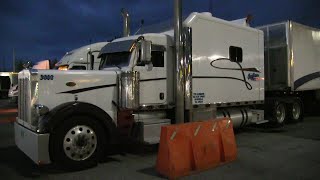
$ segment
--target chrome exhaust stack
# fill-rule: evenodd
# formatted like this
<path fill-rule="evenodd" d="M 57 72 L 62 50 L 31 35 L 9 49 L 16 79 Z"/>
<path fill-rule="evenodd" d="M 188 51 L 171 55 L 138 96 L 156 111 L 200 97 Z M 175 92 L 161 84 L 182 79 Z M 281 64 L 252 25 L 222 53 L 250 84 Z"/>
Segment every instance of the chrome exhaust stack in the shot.
<path fill-rule="evenodd" d="M 130 17 L 128 12 L 123 8 L 122 7 L 121 12 L 123 19 L 123 37 L 128 37 L 130 34 Z"/>
<path fill-rule="evenodd" d="M 175 56 L 175 63 L 172 63 L 176 66 L 174 67 L 175 81 L 175 96 L 176 100 L 175 121 L 178 125 L 178 123 L 183 123 L 184 121 L 184 111 L 185 103 L 184 99 L 185 83 L 184 62 L 183 57 L 182 30 L 182 1 L 180 0 L 174 0 L 174 34 Z"/>

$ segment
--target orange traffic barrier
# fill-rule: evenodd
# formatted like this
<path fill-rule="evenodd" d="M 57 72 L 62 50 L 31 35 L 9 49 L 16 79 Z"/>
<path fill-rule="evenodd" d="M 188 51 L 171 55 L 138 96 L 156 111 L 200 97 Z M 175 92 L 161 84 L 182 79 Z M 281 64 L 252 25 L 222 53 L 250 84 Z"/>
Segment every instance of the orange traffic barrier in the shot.
<path fill-rule="evenodd" d="M 218 122 L 220 130 L 222 147 L 223 152 L 222 153 L 222 162 L 229 162 L 237 159 L 237 147 L 236 143 L 233 129 L 233 125 L 231 119 L 223 119 L 219 121 Z"/>
<path fill-rule="evenodd" d="M 215 167 L 221 164 L 235 160 L 237 156 L 237 151 L 232 122 L 230 119 L 222 119 L 218 120 L 213 120 L 181 124 L 176 125 L 162 126 L 160 140 L 159 148 L 156 165 L 157 170 L 160 174 L 172 179 L 190 174 L 196 172 Z"/>
<path fill-rule="evenodd" d="M 190 139 L 191 133 L 189 124 L 182 124 L 180 125 L 175 125 L 163 126 L 161 129 L 161 134 L 160 139 L 159 150 L 157 159 L 156 168 L 159 173 L 172 179 L 182 176 L 186 175 L 194 169 L 193 155 L 191 145 Z"/>
<path fill-rule="evenodd" d="M 194 132 L 192 139 L 192 145 L 194 156 L 195 166 L 196 170 L 202 170 L 215 167 L 219 165 L 221 161 L 221 152 L 220 147 L 221 147 L 219 127 L 217 121 L 205 121 L 207 122 L 195 123 L 197 127 Z"/>

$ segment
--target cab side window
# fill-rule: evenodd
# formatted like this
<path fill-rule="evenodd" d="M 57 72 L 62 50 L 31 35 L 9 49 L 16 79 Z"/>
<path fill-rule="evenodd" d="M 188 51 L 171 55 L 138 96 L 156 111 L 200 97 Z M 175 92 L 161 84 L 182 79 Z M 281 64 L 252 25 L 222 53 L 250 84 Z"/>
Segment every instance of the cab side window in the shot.
<path fill-rule="evenodd" d="M 151 60 L 154 68 L 155 67 L 164 67 L 164 52 L 162 51 L 152 51 L 151 54 Z M 145 63 L 140 61 L 140 50 L 139 52 L 139 56 L 137 66 L 145 66 Z"/>

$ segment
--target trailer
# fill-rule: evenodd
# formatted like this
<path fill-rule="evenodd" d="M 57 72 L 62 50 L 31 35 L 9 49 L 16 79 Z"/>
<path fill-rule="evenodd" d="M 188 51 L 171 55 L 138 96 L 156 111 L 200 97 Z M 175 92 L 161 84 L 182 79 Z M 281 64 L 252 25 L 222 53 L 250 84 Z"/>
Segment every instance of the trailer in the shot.
<path fill-rule="evenodd" d="M 257 28 L 264 32 L 265 76 L 266 110 L 268 110 L 271 119 L 275 119 L 277 123 L 282 124 L 287 120 L 296 121 L 302 120 L 304 115 L 304 111 L 315 110 L 315 103 L 320 100 L 320 78 L 320 58 L 320 30 L 315 28 L 310 27 L 291 21 L 277 23 L 263 26 Z"/>
<path fill-rule="evenodd" d="M 73 50 L 66 53 L 56 65 L 55 65 L 57 69 L 62 70 L 95 70 L 99 69 L 100 60 L 101 59 L 97 57 L 99 53 L 101 48 L 107 44 L 109 42 L 98 42 L 96 43 L 90 44 Z"/>

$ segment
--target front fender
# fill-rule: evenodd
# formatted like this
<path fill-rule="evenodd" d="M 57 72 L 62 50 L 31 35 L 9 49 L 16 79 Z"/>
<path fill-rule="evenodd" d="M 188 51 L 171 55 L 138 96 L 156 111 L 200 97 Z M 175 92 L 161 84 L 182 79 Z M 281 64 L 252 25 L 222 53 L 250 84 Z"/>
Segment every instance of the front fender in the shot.
<path fill-rule="evenodd" d="M 106 134 L 110 140 L 114 139 L 113 136 L 115 134 L 116 130 L 116 125 L 114 124 L 110 115 L 98 107 L 94 105 L 88 103 L 82 102 L 69 102 L 62 104 L 54 108 L 47 114 L 40 119 L 40 123 L 39 127 L 40 133 L 50 133 L 54 132 L 56 128 L 62 125 L 64 121 L 67 121 L 70 117 L 75 116 L 87 116 L 97 120 L 104 128 L 106 130 L 107 134 Z"/>

